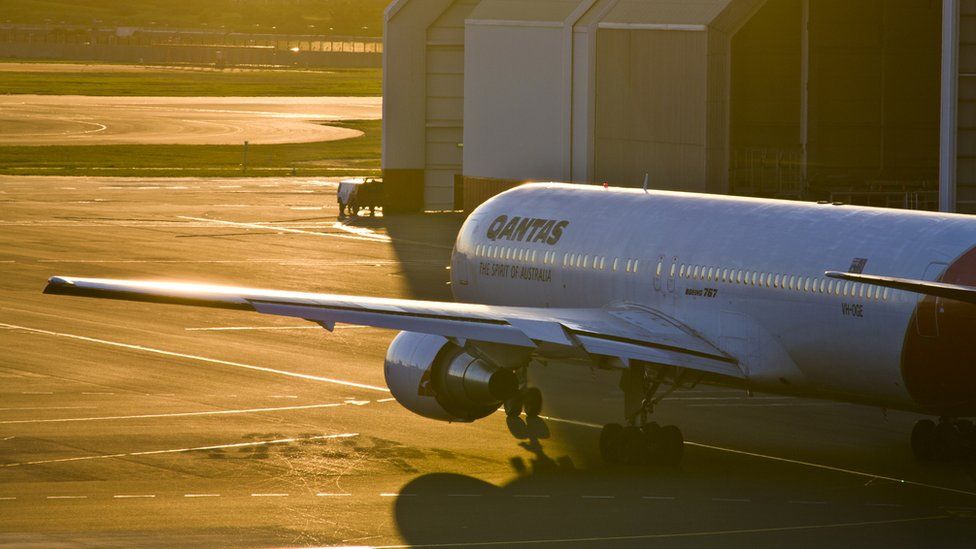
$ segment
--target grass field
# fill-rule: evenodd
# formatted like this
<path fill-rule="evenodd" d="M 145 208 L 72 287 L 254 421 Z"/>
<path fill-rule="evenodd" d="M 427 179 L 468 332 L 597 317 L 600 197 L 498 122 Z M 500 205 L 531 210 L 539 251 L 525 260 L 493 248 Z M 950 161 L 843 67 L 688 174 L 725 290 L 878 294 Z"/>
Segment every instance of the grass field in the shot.
<path fill-rule="evenodd" d="M 154 0 L 0 0 L 0 22 L 38 24 L 50 25 L 117 26 L 212 29 L 218 31 L 379 36 L 382 31 L 383 10 L 390 0 L 208 0 L 204 1 L 174 0 L 163 2 Z"/>
<path fill-rule="evenodd" d="M 0 92 L 10 94 L 124 96 L 381 96 L 381 69 L 340 69 L 336 70 L 278 70 L 274 71 L 250 70 L 241 71 L 191 70 L 169 70 L 129 72 L 0 72 Z"/>
<path fill-rule="evenodd" d="M 0 146 L 0 174 L 17 175 L 90 175 L 113 176 L 237 176 L 246 174 L 252 176 L 294 175 L 305 176 L 346 175 L 373 175 L 379 173 L 381 133 L 381 120 L 329 123 L 364 131 L 364 136 L 345 140 L 315 143 L 249 146 L 247 153 L 247 172 L 243 167 L 243 147 L 238 145 L 111 145 L 89 146 Z"/>

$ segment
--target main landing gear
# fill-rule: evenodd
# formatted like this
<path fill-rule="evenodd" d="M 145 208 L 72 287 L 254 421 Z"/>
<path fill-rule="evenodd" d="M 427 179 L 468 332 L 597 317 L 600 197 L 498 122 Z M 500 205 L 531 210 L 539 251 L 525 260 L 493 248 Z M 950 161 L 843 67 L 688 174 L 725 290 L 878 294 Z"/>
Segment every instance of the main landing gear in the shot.
<path fill-rule="evenodd" d="M 964 459 L 976 459 L 976 428 L 970 420 L 958 419 L 942 417 L 937 424 L 931 420 L 921 420 L 916 422 L 911 435 L 911 444 L 914 455 L 919 461 L 948 461 Z"/>
<path fill-rule="evenodd" d="M 508 417 L 517 417 L 524 411 L 527 418 L 533 418 L 538 417 L 542 410 L 543 400 L 540 389 L 533 387 L 525 387 L 515 396 L 504 402 L 504 408 L 505 412 Z"/>
<path fill-rule="evenodd" d="M 610 464 L 675 466 L 679 464 L 683 456 L 683 433 L 673 425 L 661 426 L 655 422 L 648 422 L 649 415 L 653 412 L 654 406 L 679 386 L 677 380 L 660 396 L 655 399 L 655 395 L 662 384 L 662 377 L 654 375 L 649 367 L 633 366 L 621 377 L 621 386 L 625 395 L 625 407 L 629 412 L 633 407 L 630 403 L 636 401 L 640 403 L 633 412 L 627 414 L 627 426 L 616 423 L 607 424 L 603 427 L 600 436 L 600 453 L 605 462 Z"/>

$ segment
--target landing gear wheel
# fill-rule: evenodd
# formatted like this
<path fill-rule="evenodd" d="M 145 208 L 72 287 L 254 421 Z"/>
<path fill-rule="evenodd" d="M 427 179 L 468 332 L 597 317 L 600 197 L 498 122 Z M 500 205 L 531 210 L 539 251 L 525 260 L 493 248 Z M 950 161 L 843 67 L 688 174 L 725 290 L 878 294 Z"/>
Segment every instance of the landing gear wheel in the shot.
<path fill-rule="evenodd" d="M 533 387 L 525 390 L 524 394 L 522 396 L 523 405 L 525 413 L 528 418 L 538 417 L 542 410 L 543 402 L 542 392 L 537 388 Z"/>
<path fill-rule="evenodd" d="M 641 465 L 646 464 L 649 460 L 650 454 L 650 450 L 647 438 L 640 428 L 633 426 L 624 427 L 623 436 L 623 447 L 622 462 L 629 465 Z"/>
<path fill-rule="evenodd" d="M 919 420 L 914 425 L 911 436 L 911 447 L 916 458 L 920 461 L 931 461 L 937 459 L 938 449 L 938 441 L 936 433 L 936 424 L 930 420 Z"/>
<path fill-rule="evenodd" d="M 683 455 L 683 434 L 678 428 L 672 425 L 660 428 L 657 443 L 660 447 L 659 455 L 661 464 L 672 467 L 677 465 L 681 462 Z"/>
<path fill-rule="evenodd" d="M 522 413 L 523 407 L 523 397 L 521 394 L 517 394 L 504 402 L 504 409 L 507 417 L 518 417 Z"/>
<path fill-rule="evenodd" d="M 612 464 L 620 463 L 620 458 L 623 454 L 624 428 L 621 424 L 611 423 L 603 426 L 600 434 L 599 447 L 601 456 L 605 463 Z"/>

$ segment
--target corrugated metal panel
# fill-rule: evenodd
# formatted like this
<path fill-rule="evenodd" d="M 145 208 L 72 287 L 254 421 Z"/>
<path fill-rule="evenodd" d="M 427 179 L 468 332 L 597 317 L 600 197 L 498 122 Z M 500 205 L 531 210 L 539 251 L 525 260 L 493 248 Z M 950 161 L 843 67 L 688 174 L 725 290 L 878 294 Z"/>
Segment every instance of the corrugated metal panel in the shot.
<path fill-rule="evenodd" d="M 462 165 L 461 150 L 458 146 L 463 132 L 464 72 L 464 21 L 478 4 L 479 0 L 456 0 L 427 30 L 426 77 L 425 190 L 425 209 L 451 209 L 453 205 L 453 182 L 455 174 L 461 173 Z"/>
<path fill-rule="evenodd" d="M 606 23 L 629 24 L 666 24 L 689 25 L 709 25 L 729 5 L 732 0 L 621 0 L 607 15 L 602 21 Z"/>
<path fill-rule="evenodd" d="M 706 176 L 706 115 L 707 34 L 699 32 L 600 30 L 598 34 L 597 61 L 595 160 L 594 177 L 599 181 L 628 186 L 639 186 L 645 173 L 652 174 L 651 187 L 660 189 L 705 190 Z"/>
<path fill-rule="evenodd" d="M 582 0 L 483 0 L 470 16 L 471 20 L 504 21 L 518 21 L 563 22 L 580 4 Z"/>
<path fill-rule="evenodd" d="M 957 185 L 961 191 L 963 187 L 971 188 L 964 192 L 960 192 L 960 198 L 967 197 L 976 198 L 976 0 L 964 0 L 960 6 L 960 30 L 958 106 L 957 169 Z M 970 206 L 967 211 L 975 211 L 976 207 Z"/>

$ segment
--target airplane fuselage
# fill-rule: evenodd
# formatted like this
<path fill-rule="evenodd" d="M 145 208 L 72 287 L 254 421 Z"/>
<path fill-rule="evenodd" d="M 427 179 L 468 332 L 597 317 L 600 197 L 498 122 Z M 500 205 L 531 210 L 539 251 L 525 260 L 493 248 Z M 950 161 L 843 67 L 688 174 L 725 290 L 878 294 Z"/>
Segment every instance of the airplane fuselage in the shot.
<path fill-rule="evenodd" d="M 823 396 L 853 402 L 952 416 L 976 416 L 976 347 L 969 340 L 976 332 L 976 306 L 877 286 L 825 278 L 824 271 L 854 271 L 976 286 L 976 221 L 969 216 L 695 194 L 557 184 L 524 185 L 493 198 L 471 213 L 458 235 L 452 263 L 452 288 L 458 301 L 496 305 L 584 308 L 626 303 L 656 309 L 693 329 L 699 335 L 738 360 L 749 386 L 757 390 Z"/>

